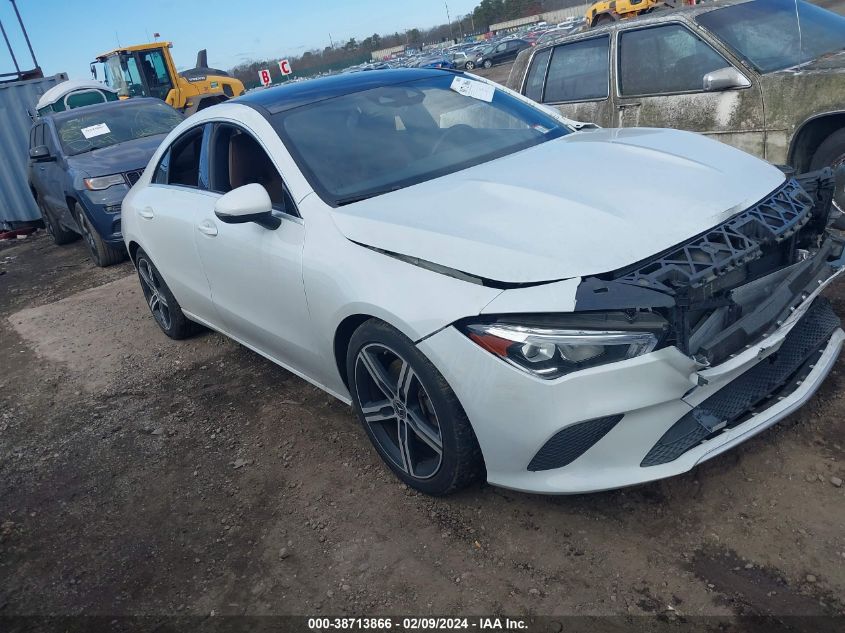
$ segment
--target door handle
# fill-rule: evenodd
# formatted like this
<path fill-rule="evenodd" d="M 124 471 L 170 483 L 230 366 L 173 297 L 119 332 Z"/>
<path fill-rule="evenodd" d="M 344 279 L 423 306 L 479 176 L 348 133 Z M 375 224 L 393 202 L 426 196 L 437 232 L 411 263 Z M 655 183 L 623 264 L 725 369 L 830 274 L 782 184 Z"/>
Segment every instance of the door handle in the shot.
<path fill-rule="evenodd" d="M 619 110 L 623 110 L 628 108 L 632 108 L 639 107 L 643 104 L 641 102 L 637 102 L 635 103 L 624 103 L 620 104 L 617 106 Z"/>
<path fill-rule="evenodd" d="M 154 216 L 154 210 L 150 207 L 146 207 L 139 210 L 139 215 L 143 218 L 148 219 L 152 219 Z"/>
<path fill-rule="evenodd" d="M 216 226 L 212 221 L 208 220 L 203 220 L 197 227 L 200 232 L 208 236 L 215 236 L 218 234 L 218 230 Z"/>

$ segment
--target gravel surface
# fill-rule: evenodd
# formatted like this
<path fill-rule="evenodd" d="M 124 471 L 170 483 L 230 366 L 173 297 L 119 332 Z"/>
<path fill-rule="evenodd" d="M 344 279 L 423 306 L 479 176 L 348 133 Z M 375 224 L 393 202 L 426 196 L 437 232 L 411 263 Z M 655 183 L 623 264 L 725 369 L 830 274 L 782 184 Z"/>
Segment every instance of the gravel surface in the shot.
<path fill-rule="evenodd" d="M 648 614 L 673 619 L 702 614 L 842 614 L 845 591 L 845 437 L 842 362 L 809 405 L 777 427 L 682 477 L 620 491 L 571 497 L 539 497 L 479 485 L 444 500 L 420 496 L 399 483 L 382 465 L 347 407 L 246 349 L 210 332 L 180 343 L 162 336 L 148 314 L 130 264 L 97 270 L 88 261 L 81 242 L 58 248 L 40 233 L 0 248 L 0 614 L 429 614 Z M 845 312 L 842 286 L 827 291 L 841 315 Z"/>

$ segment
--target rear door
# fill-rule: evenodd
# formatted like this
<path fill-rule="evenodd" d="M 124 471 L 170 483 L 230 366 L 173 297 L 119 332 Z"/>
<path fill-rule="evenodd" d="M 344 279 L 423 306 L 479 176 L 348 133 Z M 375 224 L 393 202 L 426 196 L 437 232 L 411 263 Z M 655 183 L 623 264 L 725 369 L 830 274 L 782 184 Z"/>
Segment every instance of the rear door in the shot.
<path fill-rule="evenodd" d="M 137 224 L 141 246 L 148 254 L 184 310 L 212 324 L 218 325 L 220 321 L 213 307 L 210 290 L 195 244 L 198 218 L 212 212 L 217 196 L 207 191 L 208 170 L 206 164 L 201 163 L 202 150 L 209 128 L 203 124 L 186 131 L 172 143 L 157 165 L 150 185 L 141 189 L 133 200 L 133 211 L 138 215 Z"/>
<path fill-rule="evenodd" d="M 681 22 L 672 22 L 640 28 L 626 28 L 618 32 L 617 57 L 617 104 L 614 127 L 667 127 L 703 133 L 758 156 L 764 156 L 764 117 L 762 92 L 756 78 L 729 59 L 726 53 L 718 50 L 713 43 Z M 751 87 L 706 93 L 703 88 L 704 74 L 732 66 L 752 82 Z"/>
<path fill-rule="evenodd" d="M 565 116 L 578 121 L 591 122 L 606 128 L 614 123 L 613 108 L 610 98 L 610 35 L 605 34 L 564 43 L 538 52 L 532 59 L 522 92 L 531 99 L 555 107 Z"/>

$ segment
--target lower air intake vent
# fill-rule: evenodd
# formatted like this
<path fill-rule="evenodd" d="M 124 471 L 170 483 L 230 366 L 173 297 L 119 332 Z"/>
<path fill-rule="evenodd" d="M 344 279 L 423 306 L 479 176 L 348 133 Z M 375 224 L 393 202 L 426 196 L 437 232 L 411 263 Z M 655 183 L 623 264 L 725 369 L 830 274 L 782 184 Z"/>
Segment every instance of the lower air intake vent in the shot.
<path fill-rule="evenodd" d="M 532 459 L 528 466 L 528 471 L 540 471 L 558 468 L 568 465 L 584 453 L 601 439 L 623 418 L 622 414 L 590 420 L 574 424 L 563 429 L 550 438 Z"/>

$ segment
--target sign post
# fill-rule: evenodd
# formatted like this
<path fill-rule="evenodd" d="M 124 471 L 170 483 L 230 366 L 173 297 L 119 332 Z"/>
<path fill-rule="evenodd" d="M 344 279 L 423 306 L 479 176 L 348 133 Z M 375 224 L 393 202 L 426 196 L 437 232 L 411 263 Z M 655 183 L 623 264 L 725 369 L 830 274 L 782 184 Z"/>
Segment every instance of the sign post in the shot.
<path fill-rule="evenodd" d="M 283 76 L 288 76 L 293 72 L 288 59 L 282 59 L 278 64 L 281 72 Z"/>
<path fill-rule="evenodd" d="M 270 74 L 269 69 L 261 69 L 258 73 L 260 82 L 263 87 L 266 87 L 272 83 L 271 75 Z"/>

